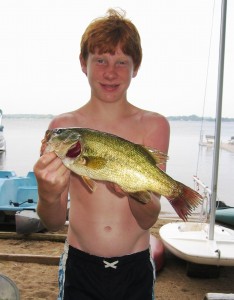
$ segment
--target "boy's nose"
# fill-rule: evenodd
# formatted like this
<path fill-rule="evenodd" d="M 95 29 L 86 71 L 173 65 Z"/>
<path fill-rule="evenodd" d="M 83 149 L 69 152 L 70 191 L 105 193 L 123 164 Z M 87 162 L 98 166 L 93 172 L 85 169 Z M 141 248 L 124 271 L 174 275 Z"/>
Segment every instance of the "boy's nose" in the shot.
<path fill-rule="evenodd" d="M 108 65 L 104 73 L 104 77 L 107 79 L 111 80 L 117 77 L 117 73 L 115 69 L 115 66 L 113 66 L 109 65 L 109 67 Z"/>

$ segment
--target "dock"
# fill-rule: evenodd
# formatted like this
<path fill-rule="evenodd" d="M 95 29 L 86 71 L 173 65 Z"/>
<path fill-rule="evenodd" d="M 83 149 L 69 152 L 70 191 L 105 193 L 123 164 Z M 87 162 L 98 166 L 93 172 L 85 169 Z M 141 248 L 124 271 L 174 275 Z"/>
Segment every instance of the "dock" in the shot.
<path fill-rule="evenodd" d="M 220 149 L 222 149 L 232 153 L 234 153 L 234 136 L 233 136 L 226 142 L 220 142 Z M 199 143 L 200 146 L 205 146 L 210 148 L 214 146 L 214 142 L 215 136 L 213 135 L 205 135 L 205 142 L 202 138 L 201 141 Z"/>

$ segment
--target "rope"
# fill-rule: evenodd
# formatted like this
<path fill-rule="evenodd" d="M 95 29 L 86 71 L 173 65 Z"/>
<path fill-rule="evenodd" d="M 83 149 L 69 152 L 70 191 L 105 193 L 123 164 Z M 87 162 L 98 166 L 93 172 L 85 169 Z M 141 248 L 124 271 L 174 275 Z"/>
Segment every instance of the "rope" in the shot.
<path fill-rule="evenodd" d="M 197 161 L 196 172 L 196 176 L 198 175 L 198 171 L 200 160 L 201 147 L 200 142 L 202 142 L 203 135 L 204 119 L 205 105 L 207 93 L 207 86 L 209 70 L 210 62 L 211 44 L 212 40 L 214 23 L 214 18 L 215 4 L 215 0 L 213 2 L 213 8 L 211 26 L 211 31 L 209 43 L 209 48 L 208 53 L 206 73 L 205 84 L 204 96 L 203 103 L 202 114 L 202 118 L 200 132 L 199 143 L 199 147 Z"/>

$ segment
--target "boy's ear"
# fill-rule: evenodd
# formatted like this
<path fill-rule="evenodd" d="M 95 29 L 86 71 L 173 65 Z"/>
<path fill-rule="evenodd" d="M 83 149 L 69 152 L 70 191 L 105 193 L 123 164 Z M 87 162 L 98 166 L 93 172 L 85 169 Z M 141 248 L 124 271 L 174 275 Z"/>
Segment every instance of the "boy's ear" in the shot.
<path fill-rule="evenodd" d="M 79 56 L 81 68 L 84 74 L 87 75 L 87 66 L 86 62 L 82 56 L 81 53 Z"/>
<path fill-rule="evenodd" d="M 133 71 L 132 79 L 133 78 L 135 78 L 137 76 L 138 72 L 139 67 L 138 69 L 137 67 L 137 69 Z"/>

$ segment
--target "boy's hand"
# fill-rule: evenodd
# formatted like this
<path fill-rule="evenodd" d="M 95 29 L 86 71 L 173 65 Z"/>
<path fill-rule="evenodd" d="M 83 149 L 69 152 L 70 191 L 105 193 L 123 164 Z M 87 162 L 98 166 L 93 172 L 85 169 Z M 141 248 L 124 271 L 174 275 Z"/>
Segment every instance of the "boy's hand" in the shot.
<path fill-rule="evenodd" d="M 44 153 L 38 160 L 34 166 L 34 172 L 37 179 L 38 185 L 38 190 L 40 194 L 40 198 L 45 199 L 51 203 L 56 201 L 65 190 L 69 184 L 70 172 L 63 164 L 60 158 L 58 158 L 56 154 L 52 152 L 48 153 Z"/>

